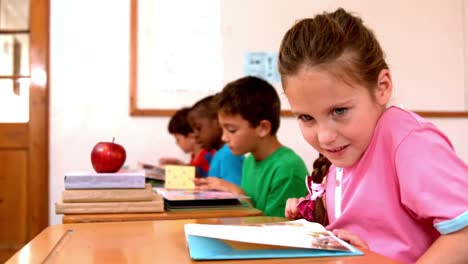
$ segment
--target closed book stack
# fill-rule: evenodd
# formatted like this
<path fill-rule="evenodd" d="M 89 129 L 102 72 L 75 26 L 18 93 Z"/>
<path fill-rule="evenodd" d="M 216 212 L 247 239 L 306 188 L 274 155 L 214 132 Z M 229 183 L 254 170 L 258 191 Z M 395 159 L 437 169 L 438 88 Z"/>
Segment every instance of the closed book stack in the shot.
<path fill-rule="evenodd" d="M 164 205 L 162 197 L 158 194 L 154 192 L 150 184 L 145 184 L 145 177 L 143 172 L 136 172 L 112 173 L 100 174 L 88 172 L 73 172 L 65 174 L 65 189 L 62 193 L 62 199 L 55 203 L 55 209 L 57 214 L 85 214 L 108 213 L 137 213 L 160 212 L 164 211 Z"/>

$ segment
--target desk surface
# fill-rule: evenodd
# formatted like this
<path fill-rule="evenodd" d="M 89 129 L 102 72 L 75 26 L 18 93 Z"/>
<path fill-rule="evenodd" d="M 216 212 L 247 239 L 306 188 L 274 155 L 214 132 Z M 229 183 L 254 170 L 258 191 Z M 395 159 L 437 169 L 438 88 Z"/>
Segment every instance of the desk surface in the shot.
<path fill-rule="evenodd" d="M 157 213 L 136 213 L 114 214 L 87 214 L 65 215 L 63 216 L 62 221 L 64 224 L 75 223 L 108 222 L 138 221 L 168 220 L 183 219 L 215 218 L 228 217 L 238 217 L 259 216 L 263 215 L 261 211 L 255 208 L 249 207 L 241 207 L 243 208 L 223 209 L 202 209 L 190 210 L 168 211 Z"/>
<path fill-rule="evenodd" d="M 284 218 L 264 217 L 247 217 L 241 218 L 199 219 L 162 221 L 126 222 L 102 223 L 66 224 L 49 226 L 5 263 L 11 264 L 16 263 L 143 263 L 207 263 L 211 264 L 226 263 L 234 263 L 225 261 L 191 261 L 186 243 L 183 227 L 187 223 L 234 224 L 268 222 L 280 221 Z M 270 264 L 281 263 L 292 263 L 296 264 L 307 263 L 363 264 L 368 263 L 397 263 L 392 260 L 372 252 L 363 250 L 364 256 L 351 257 L 303 258 L 292 259 L 236 260 L 235 263 L 266 263 Z"/>

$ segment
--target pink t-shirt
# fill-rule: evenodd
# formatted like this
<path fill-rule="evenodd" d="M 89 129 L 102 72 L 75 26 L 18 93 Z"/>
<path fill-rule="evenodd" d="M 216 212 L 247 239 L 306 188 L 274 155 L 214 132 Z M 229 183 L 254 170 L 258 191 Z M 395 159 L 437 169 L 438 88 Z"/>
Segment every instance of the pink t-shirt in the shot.
<path fill-rule="evenodd" d="M 327 179 L 326 205 L 330 223 L 328 229 L 347 229 L 357 234 L 369 244 L 371 250 L 405 263 L 414 263 L 440 235 L 460 230 L 468 225 L 468 168 L 467 164 L 456 155 L 448 138 L 432 124 L 415 114 L 396 107 L 388 108 L 378 122 L 372 139 L 366 151 L 358 162 L 351 167 L 342 169 L 331 166 Z M 334 201 L 340 194 L 335 191 L 341 188 L 341 200 Z M 341 203 L 341 208 L 334 208 Z M 341 176 L 341 181 L 336 181 Z"/>

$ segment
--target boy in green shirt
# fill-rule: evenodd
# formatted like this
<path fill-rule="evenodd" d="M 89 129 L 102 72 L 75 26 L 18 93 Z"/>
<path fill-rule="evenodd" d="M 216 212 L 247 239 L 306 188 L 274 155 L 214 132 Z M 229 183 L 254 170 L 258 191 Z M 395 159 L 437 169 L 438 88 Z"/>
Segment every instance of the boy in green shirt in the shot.
<path fill-rule="evenodd" d="M 256 77 L 249 76 L 234 81 L 226 85 L 220 94 L 216 96 L 218 107 L 218 120 L 223 129 L 222 139 L 235 155 L 250 153 L 244 161 L 242 169 L 242 179 L 240 187 L 236 185 L 215 177 L 199 178 L 195 179 L 195 183 L 198 189 L 227 191 L 238 194 L 249 196 L 253 206 L 263 211 L 265 216 L 279 216 L 284 217 L 285 204 L 287 199 L 293 197 L 301 197 L 307 194 L 307 190 L 304 185 L 304 180 L 307 174 L 307 169 L 302 159 L 291 149 L 282 145 L 277 138 L 276 133 L 279 127 L 280 119 L 280 101 L 275 88 L 265 81 Z"/>

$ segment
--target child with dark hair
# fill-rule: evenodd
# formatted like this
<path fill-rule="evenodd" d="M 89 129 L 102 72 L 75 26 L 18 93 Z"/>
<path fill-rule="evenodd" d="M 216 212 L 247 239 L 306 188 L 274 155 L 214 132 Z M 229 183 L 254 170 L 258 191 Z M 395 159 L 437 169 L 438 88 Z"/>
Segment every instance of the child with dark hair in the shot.
<path fill-rule="evenodd" d="M 190 111 L 190 108 L 183 108 L 176 111 L 169 121 L 168 128 L 169 133 L 176 139 L 176 144 L 181 148 L 184 153 L 190 153 L 190 160 L 189 164 L 196 167 L 197 176 L 204 177 L 208 175 L 211 160 L 216 150 L 211 150 L 209 151 L 204 149 L 196 142 L 194 133 L 188 121 L 188 115 Z M 187 165 L 184 161 L 174 158 L 164 157 L 159 160 L 159 165 L 166 165 L 170 164 L 175 165 Z"/>
<path fill-rule="evenodd" d="M 244 155 L 234 155 L 226 144 L 223 143 L 221 138 L 222 134 L 222 130 L 218 122 L 217 113 L 217 106 L 214 101 L 214 96 L 207 96 L 194 104 L 189 113 L 189 122 L 194 131 L 194 135 L 196 140 L 201 146 L 204 149 L 214 149 L 216 152 L 211 161 L 208 176 L 211 176 L 223 179 L 236 185 L 241 185 L 242 165 L 244 159 Z"/>
<path fill-rule="evenodd" d="M 307 181 L 311 194 L 304 198 L 287 200 L 286 216 L 290 218 L 304 217 L 309 220 L 322 222 L 339 237 L 362 246 L 369 244 L 371 250 L 405 263 L 466 263 L 468 256 L 467 244 L 468 240 L 468 165 L 457 156 L 448 138 L 430 122 L 412 112 L 396 107 L 387 107 L 393 88 L 392 78 L 381 47 L 371 30 L 366 27 L 361 19 L 340 8 L 334 12 L 320 14 L 311 19 L 304 19 L 296 23 L 283 38 L 279 55 L 279 69 L 284 90 L 306 141 L 321 154 L 315 162 L 312 175 Z M 326 211 L 322 201 L 326 189 Z"/>
<path fill-rule="evenodd" d="M 245 77 L 227 84 L 216 99 L 218 106 L 218 119 L 223 131 L 223 139 L 234 154 L 240 155 L 250 153 L 244 162 L 242 170 L 242 179 L 240 187 L 220 179 L 213 178 L 195 179 L 196 186 L 200 189 L 220 190 L 248 196 L 253 206 L 263 211 L 264 215 L 284 217 L 284 207 L 288 198 L 306 195 L 307 191 L 303 183 L 307 170 L 303 160 L 291 149 L 282 145 L 276 136 L 280 123 L 280 101 L 275 88 L 265 81 L 256 77 Z"/>

